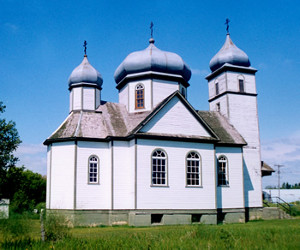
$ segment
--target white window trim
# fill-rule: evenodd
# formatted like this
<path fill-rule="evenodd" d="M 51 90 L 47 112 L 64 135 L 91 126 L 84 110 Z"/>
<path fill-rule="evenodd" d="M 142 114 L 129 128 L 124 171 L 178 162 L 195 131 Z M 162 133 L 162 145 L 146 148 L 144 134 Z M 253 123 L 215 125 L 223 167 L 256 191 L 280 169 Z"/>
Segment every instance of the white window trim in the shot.
<path fill-rule="evenodd" d="M 189 152 L 188 152 L 185 158 L 186 166 L 186 187 L 202 187 L 202 162 L 201 155 L 196 151 L 191 151 Z M 198 171 L 198 176 L 199 184 L 188 184 L 188 161 L 197 161 L 199 162 Z M 197 154 L 199 158 L 188 158 L 189 155 L 193 153 L 193 154 Z M 195 172 L 191 172 L 189 173 L 193 173 Z"/>
<path fill-rule="evenodd" d="M 168 187 L 168 157 L 166 151 L 160 148 L 156 148 L 158 149 L 153 150 L 151 154 L 151 186 L 154 187 Z M 165 184 L 154 184 L 153 181 L 153 157 L 154 159 L 153 154 L 158 151 L 162 151 L 165 155 L 165 157 L 160 157 L 162 158 L 157 157 L 157 159 L 161 159 L 165 160 L 165 179 Z"/>
<path fill-rule="evenodd" d="M 228 158 L 224 155 L 220 155 L 217 160 L 217 185 L 221 187 L 228 187 L 229 185 L 229 173 Z M 219 184 L 219 162 L 223 162 L 223 163 L 225 162 L 226 163 L 225 170 L 225 180 L 226 184 Z M 224 160 L 220 158 L 225 158 Z"/>
<path fill-rule="evenodd" d="M 89 155 L 88 162 L 88 184 L 100 184 L 100 162 L 99 157 L 98 157 L 95 155 L 91 155 L 90 157 Z M 91 171 L 91 165 L 90 167 L 91 160 L 92 158 L 96 158 L 98 160 L 91 163 L 97 163 L 97 167 L 96 170 L 97 168 L 96 178 L 97 180 L 96 181 L 92 181 L 90 180 L 91 176 L 90 177 Z"/>

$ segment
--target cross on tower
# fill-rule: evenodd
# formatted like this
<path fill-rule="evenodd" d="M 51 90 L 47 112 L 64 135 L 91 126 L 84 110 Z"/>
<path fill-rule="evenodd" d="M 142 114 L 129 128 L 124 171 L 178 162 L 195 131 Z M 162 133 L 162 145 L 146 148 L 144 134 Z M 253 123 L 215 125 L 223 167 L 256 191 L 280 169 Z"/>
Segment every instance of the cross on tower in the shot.
<path fill-rule="evenodd" d="M 87 44 L 86 39 L 84 42 L 83 48 L 84 46 L 84 52 L 86 56 Z"/>
<path fill-rule="evenodd" d="M 153 22 L 151 20 L 150 26 L 151 34 L 151 38 L 153 38 Z"/>
<path fill-rule="evenodd" d="M 226 26 L 226 30 L 228 34 L 229 32 L 229 24 L 230 20 L 227 18 L 225 22 Z"/>

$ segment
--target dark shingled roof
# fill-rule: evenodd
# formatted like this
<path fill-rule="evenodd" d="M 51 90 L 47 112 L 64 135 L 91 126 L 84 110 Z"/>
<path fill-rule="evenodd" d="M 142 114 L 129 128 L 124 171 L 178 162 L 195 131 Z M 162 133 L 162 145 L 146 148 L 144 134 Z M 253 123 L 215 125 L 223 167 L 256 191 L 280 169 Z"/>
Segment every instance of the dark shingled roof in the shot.
<path fill-rule="evenodd" d="M 99 106 L 96 111 L 76 111 L 72 112 L 62 124 L 47 140 L 55 140 L 59 139 L 79 137 L 80 138 L 89 138 L 104 139 L 108 137 L 125 137 L 131 134 L 130 133 L 150 112 L 133 113 L 129 114 L 127 111 L 125 106 L 121 104 L 108 102 L 103 105 Z"/>
<path fill-rule="evenodd" d="M 134 135 L 141 136 L 145 136 L 154 138 L 158 137 L 162 139 L 186 140 L 192 140 L 205 141 L 219 145 L 235 145 L 237 146 L 246 145 L 246 142 L 233 126 L 229 122 L 229 121 L 218 112 L 204 111 L 200 111 L 196 112 L 182 95 L 177 91 L 170 95 L 159 104 L 152 111 L 132 113 L 129 114 L 124 104 L 106 102 L 104 105 L 100 105 L 96 111 L 73 111 L 61 125 L 44 143 L 48 144 L 54 141 L 59 141 L 75 139 L 91 140 L 109 140 L 110 137 L 127 138 Z M 181 100 L 195 115 L 195 116 L 208 131 L 211 135 L 210 137 L 200 136 L 192 136 L 177 134 L 159 134 L 143 133 L 139 132 L 140 128 L 144 126 L 159 110 L 171 100 L 174 96 L 178 96 Z"/>
<path fill-rule="evenodd" d="M 244 145 L 248 144 L 246 142 L 236 129 L 230 124 L 227 118 L 226 118 L 218 112 L 212 111 L 198 111 L 199 116 L 204 120 L 207 124 L 215 133 L 218 137 L 219 141 L 218 140 L 217 144 L 235 144 Z"/>

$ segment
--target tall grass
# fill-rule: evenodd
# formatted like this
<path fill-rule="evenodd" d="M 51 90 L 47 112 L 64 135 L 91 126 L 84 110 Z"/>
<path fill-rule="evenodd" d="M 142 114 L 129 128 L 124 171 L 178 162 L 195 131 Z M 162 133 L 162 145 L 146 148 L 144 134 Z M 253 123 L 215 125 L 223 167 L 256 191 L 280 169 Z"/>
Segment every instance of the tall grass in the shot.
<path fill-rule="evenodd" d="M 300 218 L 292 220 L 284 220 L 262 221 L 251 222 L 244 224 L 206 225 L 159 226 L 151 227 L 130 227 L 126 226 L 110 227 L 80 228 L 69 228 L 66 232 L 64 227 L 58 237 L 49 238 L 44 242 L 41 241 L 39 236 L 40 230 L 38 220 L 29 220 L 30 234 L 24 234 L 24 237 L 18 237 L 13 241 L 13 237 L 7 238 L 1 237 L 2 229 L 0 223 L 0 249 L 48 249 L 52 248 L 61 249 L 280 249 L 300 249 Z M 53 230 L 62 230 L 58 227 L 53 227 Z M 57 223 L 65 225 L 65 222 L 58 221 Z"/>

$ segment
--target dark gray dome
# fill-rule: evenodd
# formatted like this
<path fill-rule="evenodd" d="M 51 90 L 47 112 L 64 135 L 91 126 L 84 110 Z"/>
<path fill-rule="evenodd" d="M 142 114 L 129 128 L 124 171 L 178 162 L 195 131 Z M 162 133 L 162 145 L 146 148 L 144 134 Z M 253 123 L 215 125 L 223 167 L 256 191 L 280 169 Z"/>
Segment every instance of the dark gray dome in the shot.
<path fill-rule="evenodd" d="M 170 52 L 163 51 L 157 48 L 154 44 L 154 39 L 151 38 L 149 41 L 149 45 L 146 49 L 139 51 L 134 52 L 128 55 L 116 70 L 114 76 L 116 83 L 118 83 L 123 79 L 129 74 L 145 72 L 149 71 L 169 74 L 178 75 L 182 76 L 186 82 L 191 78 L 191 71 L 189 67 L 183 60 L 180 56 L 174 53 Z"/>
<path fill-rule="evenodd" d="M 101 88 L 103 81 L 101 74 L 90 64 L 88 60 L 86 55 L 85 55 L 83 60 L 80 65 L 75 68 L 72 72 L 70 76 L 68 81 L 69 85 L 69 87 L 82 83 L 96 85 Z"/>
<path fill-rule="evenodd" d="M 209 64 L 209 66 L 212 72 L 218 69 L 224 65 L 226 63 L 232 64 L 232 65 L 248 67 L 251 65 L 248 57 L 246 53 L 237 47 L 232 41 L 229 34 L 227 34 L 225 43 L 218 53 L 212 58 Z"/>

